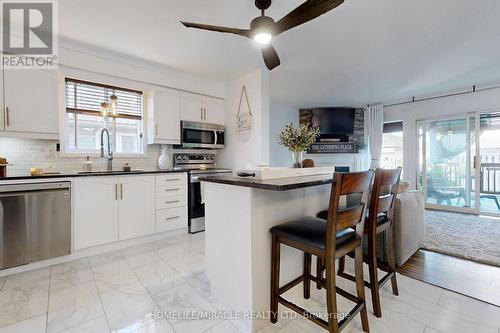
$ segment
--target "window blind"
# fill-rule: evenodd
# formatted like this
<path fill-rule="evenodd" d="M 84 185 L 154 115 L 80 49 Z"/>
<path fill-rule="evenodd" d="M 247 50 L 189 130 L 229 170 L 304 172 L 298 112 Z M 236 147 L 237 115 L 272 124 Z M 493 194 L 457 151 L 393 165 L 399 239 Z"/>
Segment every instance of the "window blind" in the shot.
<path fill-rule="evenodd" d="M 142 119 L 143 107 L 143 100 L 141 91 L 107 85 L 68 78 L 66 78 L 65 90 L 66 92 L 66 112 L 99 116 L 101 112 L 101 103 L 104 102 L 110 103 L 110 95 L 116 95 L 118 99 L 117 112 L 117 118 Z"/>

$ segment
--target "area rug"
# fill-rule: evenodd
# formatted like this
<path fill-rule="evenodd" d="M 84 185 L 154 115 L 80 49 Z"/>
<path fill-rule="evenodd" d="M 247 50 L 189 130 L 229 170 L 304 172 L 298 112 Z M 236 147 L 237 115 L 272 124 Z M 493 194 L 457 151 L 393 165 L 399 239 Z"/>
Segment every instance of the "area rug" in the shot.
<path fill-rule="evenodd" d="M 498 266 L 500 267 L 500 219 L 471 215 L 427 210 L 425 215 L 426 227 L 426 238 L 423 248 L 428 250 Z"/>

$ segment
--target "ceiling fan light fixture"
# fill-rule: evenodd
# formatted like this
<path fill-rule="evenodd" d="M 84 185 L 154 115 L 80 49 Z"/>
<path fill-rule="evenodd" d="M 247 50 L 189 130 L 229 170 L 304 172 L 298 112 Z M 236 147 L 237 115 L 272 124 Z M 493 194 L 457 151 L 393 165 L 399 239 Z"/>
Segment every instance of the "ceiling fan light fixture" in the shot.
<path fill-rule="evenodd" d="M 255 40 L 260 45 L 265 64 L 269 70 L 272 70 L 280 65 L 280 60 L 278 55 L 271 43 L 273 39 L 283 33 L 310 21 L 340 6 L 346 0 L 306 0 L 300 5 L 284 16 L 277 22 L 272 18 L 266 15 L 266 10 L 272 5 L 272 0 L 255 0 L 255 6 L 260 10 L 261 15 L 253 19 L 250 23 L 250 29 L 232 28 L 231 27 L 210 25 L 205 24 L 180 21 L 185 27 L 217 32 L 222 33 L 228 33 Z"/>
<path fill-rule="evenodd" d="M 256 34 L 255 33 L 254 40 L 256 41 L 261 45 L 268 45 L 271 41 L 273 37 L 272 34 L 271 34 L 267 32 L 261 32 Z"/>

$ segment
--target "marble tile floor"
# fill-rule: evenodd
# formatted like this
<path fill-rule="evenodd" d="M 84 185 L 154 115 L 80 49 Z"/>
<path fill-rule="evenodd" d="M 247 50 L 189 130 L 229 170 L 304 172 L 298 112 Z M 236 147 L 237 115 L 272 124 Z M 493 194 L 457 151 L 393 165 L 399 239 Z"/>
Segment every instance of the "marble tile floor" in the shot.
<path fill-rule="evenodd" d="M 26 332 L 33 333 L 103 333 L 107 332 L 178 333 L 234 333 L 239 332 L 231 322 L 212 319 L 197 320 L 156 318 L 153 313 L 157 311 L 216 311 L 218 305 L 211 301 L 210 286 L 204 265 L 204 234 L 177 237 L 36 270 L 0 278 L 0 333 Z M 369 291 L 367 293 L 371 332 L 380 333 L 459 333 L 463 332 L 500 333 L 500 308 L 480 302 L 404 276 L 399 275 L 400 297 L 393 296 L 388 285 L 382 292 L 383 317 L 379 320 L 372 315 Z M 269 324 L 263 329 L 262 333 L 327 332 L 314 324 L 302 318 L 280 320 L 276 325 Z M 316 313 L 324 313 L 326 309 L 324 292 L 312 288 L 311 300 L 302 300 L 300 285 L 286 293 L 284 296 Z M 356 318 L 344 331 L 349 333 L 362 332 L 360 320 Z M 352 303 L 338 296 L 340 312 L 347 312 Z M 338 285 L 354 293 L 354 284 L 338 278 Z M 352 266 L 347 261 L 347 271 Z"/>

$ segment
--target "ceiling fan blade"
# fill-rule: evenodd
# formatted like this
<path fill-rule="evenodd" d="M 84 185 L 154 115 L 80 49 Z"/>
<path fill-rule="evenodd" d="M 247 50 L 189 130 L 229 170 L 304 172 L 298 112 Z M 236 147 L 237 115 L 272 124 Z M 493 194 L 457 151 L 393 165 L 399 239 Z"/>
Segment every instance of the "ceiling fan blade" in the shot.
<path fill-rule="evenodd" d="M 242 29 L 217 26 L 202 24 L 181 21 L 181 22 L 185 27 L 205 30 L 224 33 L 229 33 L 234 34 L 245 37 L 250 37 L 250 32 L 252 32 L 248 29 Z"/>
<path fill-rule="evenodd" d="M 275 35 L 277 35 L 314 19 L 320 16 L 341 5 L 345 0 L 306 0 L 306 2 L 302 4 L 288 14 L 277 22 L 275 26 Z"/>
<path fill-rule="evenodd" d="M 277 67 L 281 64 L 279 57 L 276 51 L 272 45 L 268 45 L 263 47 L 262 48 L 262 52 L 265 64 L 269 70 L 272 70 Z"/>

